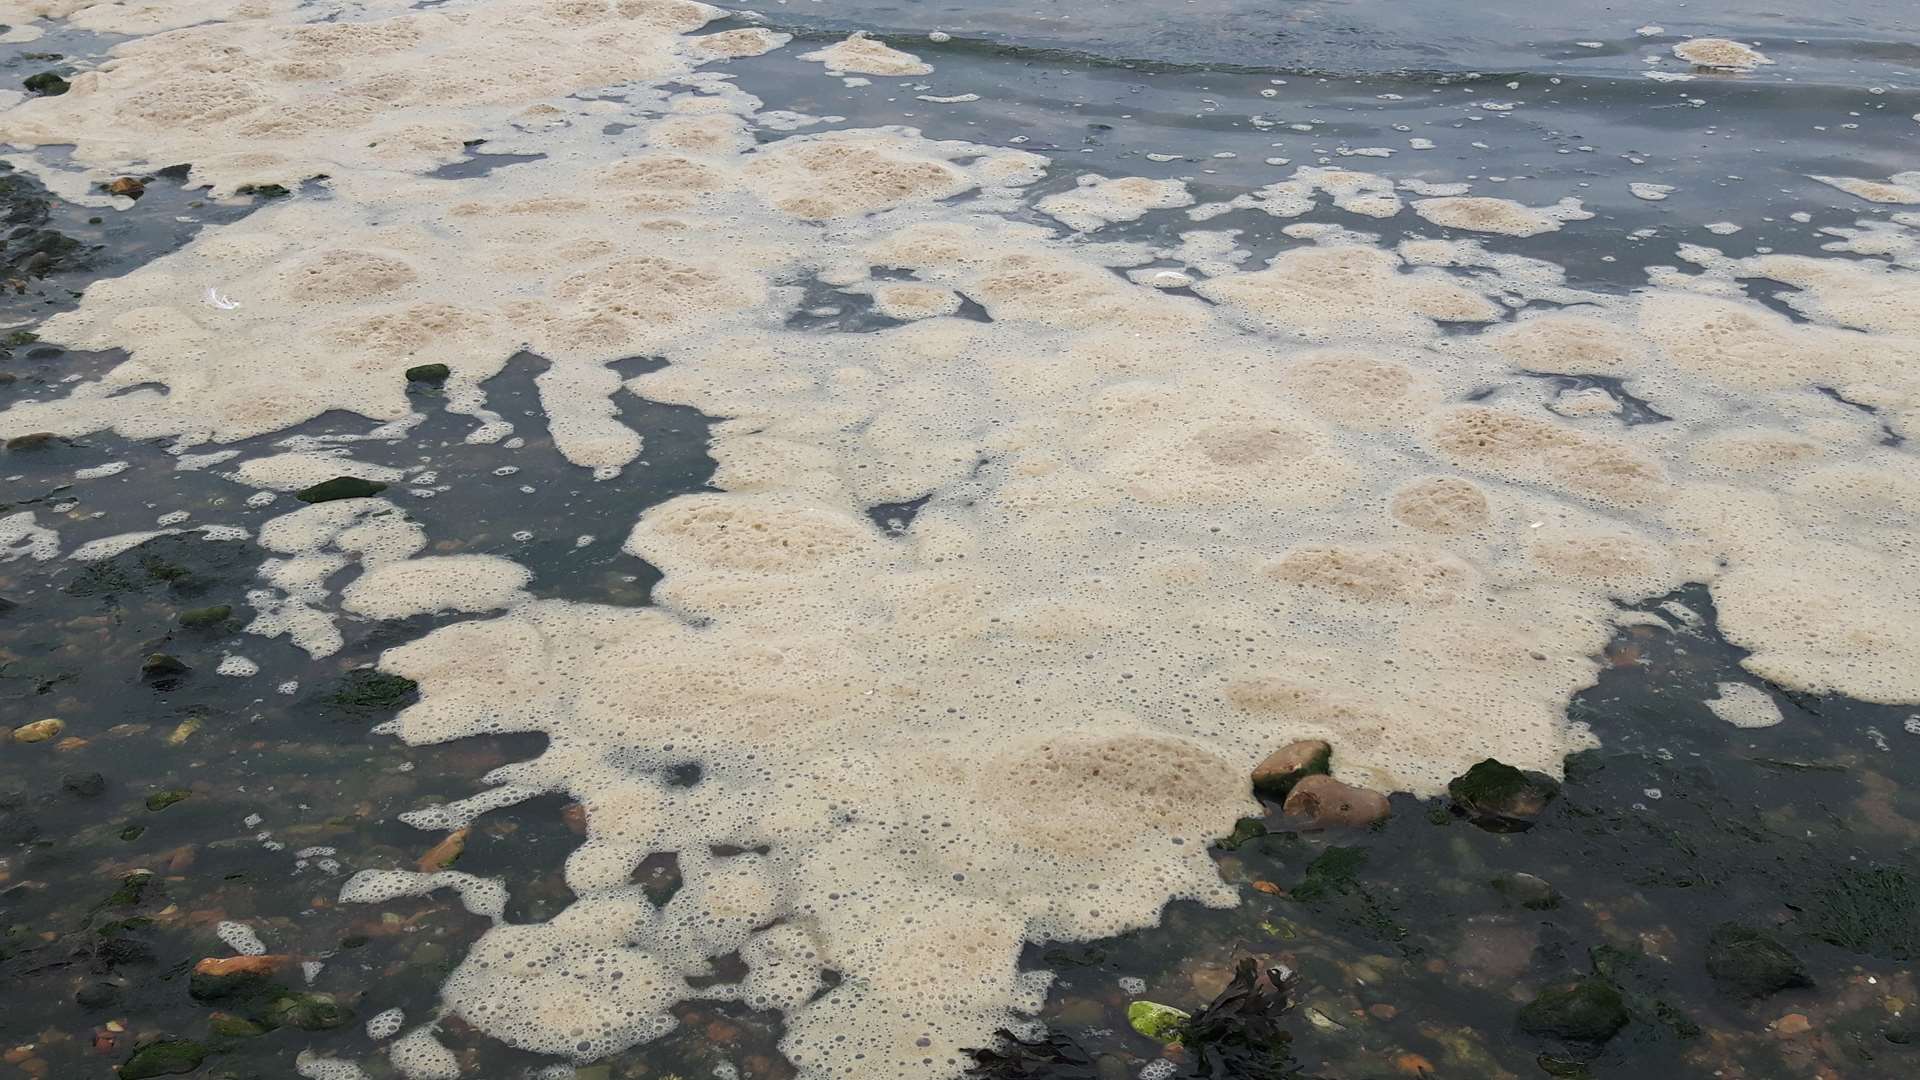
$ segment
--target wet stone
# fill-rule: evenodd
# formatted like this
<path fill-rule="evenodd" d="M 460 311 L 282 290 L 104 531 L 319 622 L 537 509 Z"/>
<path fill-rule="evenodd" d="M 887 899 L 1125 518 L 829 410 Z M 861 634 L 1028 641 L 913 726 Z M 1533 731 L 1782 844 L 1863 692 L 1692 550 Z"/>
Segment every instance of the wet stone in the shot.
<path fill-rule="evenodd" d="M 75 1002 L 83 1008 L 92 1009 L 106 1009 L 120 1000 L 121 988 L 116 984 L 105 981 L 95 981 L 81 987 L 74 995 Z"/>
<path fill-rule="evenodd" d="M 1625 1002 L 1619 990 L 1605 980 L 1594 976 L 1546 989 L 1519 1011 L 1518 1022 L 1521 1030 L 1532 1036 L 1598 1044 L 1606 1042 L 1626 1026 L 1630 1018 Z"/>
<path fill-rule="evenodd" d="M 1283 811 L 1290 815 L 1307 818 L 1318 828 L 1366 828 L 1383 820 L 1390 815 L 1390 804 L 1387 797 L 1377 792 L 1348 785 L 1325 775 L 1309 775 L 1296 783 L 1284 802 Z"/>
<path fill-rule="evenodd" d="M 64 721 L 56 718 L 47 718 L 26 724 L 14 729 L 11 737 L 16 743 L 29 744 L 43 742 L 56 737 L 64 731 L 65 726 Z"/>
<path fill-rule="evenodd" d="M 405 372 L 405 378 L 410 382 L 433 383 L 441 383 L 450 377 L 451 372 L 449 366 L 443 363 L 432 363 L 408 368 Z"/>
<path fill-rule="evenodd" d="M 186 610 L 179 614 L 178 621 L 181 626 L 193 629 L 200 629 L 218 626 L 226 622 L 232 614 L 232 606 L 223 604 Z"/>
<path fill-rule="evenodd" d="M 126 176 L 114 179 L 105 185 L 107 192 L 113 195 L 138 199 L 145 191 L 145 183 L 138 178 Z"/>
<path fill-rule="evenodd" d="M 70 88 L 69 82 L 56 72 L 48 71 L 30 76 L 23 80 L 24 88 L 34 94 L 44 96 L 58 96 L 67 93 Z"/>
<path fill-rule="evenodd" d="M 1471 767 L 1467 773 L 1450 782 L 1448 792 L 1454 810 L 1483 828 L 1497 832 L 1515 832 L 1529 829 L 1558 792 L 1558 783 L 1541 774 L 1529 773 L 1489 758 Z"/>
<path fill-rule="evenodd" d="M 148 796 L 145 801 L 146 809 L 151 812 L 157 812 L 162 811 L 190 797 L 192 793 L 189 789 L 181 789 L 177 788 L 154 793 Z"/>
<path fill-rule="evenodd" d="M 51 432 L 34 432 L 13 437 L 6 440 L 5 446 L 8 451 L 25 451 L 43 449 L 57 440 L 58 436 Z"/>
<path fill-rule="evenodd" d="M 1252 783 L 1256 793 L 1277 800 L 1283 800 L 1300 780 L 1310 775 L 1323 775 L 1329 772 L 1332 746 L 1323 740 L 1299 740 L 1275 751 L 1254 768 L 1252 775 Z"/>
<path fill-rule="evenodd" d="M 119 1069 L 120 1080 L 141 1080 L 152 1077 L 190 1073 L 197 1069 L 207 1056 L 206 1048 L 195 1042 L 176 1039 L 164 1039 L 138 1049 Z"/>
<path fill-rule="evenodd" d="M 372 497 L 387 489 L 387 484 L 355 477 L 340 476 L 315 484 L 296 493 L 295 498 L 307 503 L 321 503 L 345 499 Z"/>
<path fill-rule="evenodd" d="M 1521 872 L 1494 879 L 1491 884 L 1509 903 L 1530 910 L 1548 910 L 1558 906 L 1561 898 L 1551 883 L 1537 876 Z"/>
<path fill-rule="evenodd" d="M 277 999 L 270 1008 L 269 1018 L 280 1026 L 292 1027 L 307 1031 L 327 1030 L 344 1026 L 352 1022 L 354 1015 L 352 1010 L 322 994 L 300 994 Z"/>
<path fill-rule="evenodd" d="M 73 796 L 80 798 L 94 798 L 105 792 L 107 784 L 104 775 L 98 772 L 76 772 L 63 775 L 61 783 L 62 789 Z"/>
<path fill-rule="evenodd" d="M 1800 960 L 1773 936 L 1762 931 L 1729 922 L 1715 928 L 1709 940 L 1706 953 L 1706 967 L 1716 986 L 1725 993 L 1741 998 L 1761 998 L 1786 989 L 1812 986 L 1812 981 Z"/>
<path fill-rule="evenodd" d="M 151 680 L 167 679 L 188 673 L 191 669 L 187 664 L 172 655 L 163 653 L 155 653 L 147 656 L 142 662 L 141 671 L 142 677 Z"/>
<path fill-rule="evenodd" d="M 1137 1032 L 1146 1037 L 1163 1043 L 1179 1041 L 1184 1023 L 1191 1017 L 1187 1012 L 1173 1007 L 1145 1000 L 1131 1002 L 1127 1011 L 1129 1025 Z"/>

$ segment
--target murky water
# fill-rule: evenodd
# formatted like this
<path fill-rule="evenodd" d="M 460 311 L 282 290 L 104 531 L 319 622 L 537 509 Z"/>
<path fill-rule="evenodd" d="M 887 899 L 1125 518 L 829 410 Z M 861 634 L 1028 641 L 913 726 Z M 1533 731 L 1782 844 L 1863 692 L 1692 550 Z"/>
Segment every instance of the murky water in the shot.
<path fill-rule="evenodd" d="M 481 816 L 449 843 L 399 816 L 470 796 L 494 770 L 548 749 L 533 731 L 413 747 L 372 729 L 420 699 L 412 681 L 376 670 L 384 651 L 478 616 L 446 610 L 397 618 L 336 617 L 341 648 L 317 659 L 285 638 L 252 635 L 263 527 L 297 505 L 183 454 L 332 449 L 409 476 L 386 492 L 440 555 L 494 555 L 528 569 L 533 598 L 647 608 L 663 573 L 620 546 L 639 515 L 678 496 L 717 490 L 710 438 L 729 418 L 625 393 L 610 398 L 615 422 L 644 436 L 641 456 L 608 482 L 570 460 L 547 427 L 538 378 L 562 367 L 523 352 L 483 384 L 487 407 L 514 427 L 508 440 L 474 442 L 474 415 L 431 379 L 407 386 L 417 423 L 385 426 L 346 410 L 219 446 L 96 432 L 14 443 L 0 458 L 0 512 L 59 527 L 55 557 L 36 558 L 31 535 L 0 553 L 0 787 L 0 1076 L 292 1076 L 297 1056 L 350 1062 L 373 1078 L 408 1075 L 381 1050 L 397 1029 L 367 1022 L 398 1008 L 409 1028 L 437 1017 L 443 985 L 491 923 L 447 892 L 374 904 L 339 902 L 356 870 L 457 870 L 505 883 L 505 924 L 551 920 L 579 901 L 564 872 L 590 827 L 580 801 L 552 791 Z M 1222 992 L 1241 957 L 1297 972 L 1285 1041 L 1256 1067 L 1236 1058 L 1224 1076 L 1899 1077 L 1920 1069 L 1920 862 L 1920 713 L 1762 680 L 1718 630 L 1709 589 L 1638 599 L 1602 656 L 1596 681 L 1566 705 L 1600 744 L 1567 759 L 1559 793 L 1523 832 L 1482 829 L 1439 797 L 1393 796 L 1391 817 L 1367 829 L 1315 829 L 1273 807 L 1210 851 L 1238 906 L 1173 902 L 1158 926 L 1098 940 L 1030 942 L 1020 964 L 1057 974 L 1035 1018 L 1053 1042 L 989 1076 L 1209 1076 L 1206 1056 L 1132 1031 L 1127 1008 L 1144 999 L 1193 1012 Z M 1034 205 L 1089 173 L 1184 181 L 1198 204 L 1223 202 L 1322 164 L 1546 206 L 1574 196 L 1594 217 L 1531 236 L 1498 238 L 1498 251 L 1551 261 L 1575 288 L 1625 296 L 1698 244 L 1732 257 L 1822 255 L 1850 235 L 1910 236 L 1900 204 L 1863 202 L 1810 176 L 1886 178 L 1920 165 L 1920 24 L 1909 4 L 1859 0 L 1785 12 L 1747 1 L 1631 6 L 1423 3 L 900 3 L 839 0 L 771 5 L 707 27 L 765 26 L 797 35 L 793 45 L 728 69 L 733 85 L 777 108 L 831 119 L 809 131 L 910 124 L 925 135 L 1041 154 L 1048 170 L 1004 216 L 1058 230 Z M 84 205 L 17 171 L 0 176 L 8 221 L 0 407 L 57 398 L 125 357 L 38 343 L 34 328 L 88 288 L 277 205 L 337 198 L 324 180 L 287 192 L 214 198 L 178 173 L 152 173 L 131 206 Z M 694 978 L 668 1036 L 576 1062 L 513 1048 L 451 1014 L 435 1030 L 465 1077 L 789 1078 L 783 1012 L 721 993 L 747 965 L 736 949 Z M 1233 231 L 1247 267 L 1301 245 L 1300 224 L 1363 230 L 1384 246 L 1442 231 L 1412 214 L 1358 216 L 1321 205 L 1295 218 L 1230 208 L 1205 227 Z M 783 330 L 824 337 L 898 330 L 867 293 L 815 276 L 795 279 Z M 933 64 L 925 76 L 835 79 L 798 54 L 867 29 Z M 91 66 L 118 38 L 59 28 L 0 48 L 9 79 Z M 1673 405 L 1606 374 L 1554 369 L 1516 373 L 1562 396 L 1597 388 L 1627 426 L 1670 424 Z M 1773 63 L 1750 74 L 1696 71 L 1670 54 L 1674 42 L 1711 34 L 1755 43 Z M 550 160 L 505 137 L 432 174 L 503 185 Z M 1528 1004 L 1571 980 L 1607 988 L 1599 1028 L 1553 1030 Z M 1109 223 L 1092 238 L 1168 249 L 1195 221 L 1173 207 Z M 1704 704 L 1730 684 L 1752 687 L 1782 711 L 1775 727 L 1735 728 Z M 1821 387 L 1904 456 L 1902 404 Z M 1727 975 L 1728 924 L 1763 935 L 1774 978 Z M 659 909 L 686 883 L 672 853 L 654 853 L 630 878 Z M 906 534 L 934 492 L 861 505 L 881 536 Z M 66 557 L 89 542 L 157 528 L 176 530 L 95 562 Z M 640 353 L 612 367 L 624 379 L 673 366 L 676 358 Z M 1808 316 L 1761 283 L 1743 295 L 1804 325 Z M 64 150 L 40 149 L 51 175 L 71 175 Z M 1006 321 L 969 298 L 957 319 Z M 842 973 L 829 969 L 812 1000 L 835 994 Z M 323 578 L 335 595 L 355 574 L 342 566 Z M 700 784 L 698 762 L 662 784 Z M 1164 253 L 1129 265 L 1178 271 Z"/>

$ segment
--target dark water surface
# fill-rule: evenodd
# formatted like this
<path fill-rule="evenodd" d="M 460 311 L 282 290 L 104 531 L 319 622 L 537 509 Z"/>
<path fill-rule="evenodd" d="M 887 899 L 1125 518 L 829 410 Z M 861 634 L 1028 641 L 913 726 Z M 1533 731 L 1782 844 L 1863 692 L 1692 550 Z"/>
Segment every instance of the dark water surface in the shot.
<path fill-rule="evenodd" d="M 1028 962 L 1060 972 L 1042 1019 L 1070 1051 L 1005 1075 L 1102 1077 L 1193 1075 L 1201 1060 L 1129 1030 L 1127 1005 L 1142 998 L 1192 1011 L 1220 993 L 1240 957 L 1298 973 L 1287 1063 L 1271 1067 L 1330 1077 L 1907 1077 L 1920 1071 L 1920 718 L 1911 710 L 1767 689 L 1787 717 L 1777 728 L 1736 730 L 1702 705 L 1718 682 L 1757 683 L 1713 630 L 1711 596 L 1695 588 L 1676 597 L 1704 621 L 1657 614 L 1615 638 L 1602 679 L 1570 705 L 1602 744 L 1567 761 L 1564 788 L 1528 831 L 1489 832 L 1434 801 L 1395 796 L 1391 819 L 1372 830 L 1308 832 L 1274 812 L 1215 853 L 1244 902 L 1228 912 L 1175 904 L 1160 927 L 1108 941 L 1032 948 Z M 1190 179 L 1201 202 L 1230 197 L 1323 161 L 1543 204 L 1574 194 L 1600 216 L 1580 231 L 1502 242 L 1500 249 L 1552 258 L 1582 287 L 1630 290 L 1692 242 L 1739 254 L 1819 251 L 1823 230 L 1885 212 L 1805 178 L 1812 172 L 1876 178 L 1920 166 L 1920 7 L 1897 0 L 1855 0 L 1787 9 L 1753 0 L 1632 4 L 1380 2 L 1000 3 L 841 0 L 761 6 L 766 23 L 816 37 L 869 28 L 936 63 L 919 94 L 983 96 L 978 103 L 925 103 L 890 80 L 851 87 L 782 52 L 738 72 L 740 85 L 785 108 L 1043 152 L 1056 161 L 1045 186 L 1068 189 L 1080 170 Z M 387 1006 L 420 1018 L 485 921 L 440 898 L 343 908 L 332 900 L 353 870 L 445 862 L 398 814 L 471 792 L 488 770 L 539 751 L 535 736 L 474 740 L 422 754 L 368 731 L 412 699 L 410 687 L 368 669 L 380 652 L 455 617 L 341 622 L 347 647 L 318 662 L 283 641 L 241 636 L 260 550 L 190 532 L 158 538 L 103 563 L 0 561 L 0 727 L 60 718 L 53 739 L 0 744 L 0 1077 L 109 1077 L 156 1037 L 192 1043 L 204 1077 L 286 1077 L 303 1048 L 351 1057 L 381 1080 L 394 1074 L 360 1026 Z M 532 383 L 545 361 L 525 355 L 487 385 L 491 406 L 516 423 L 517 445 L 472 445 L 429 386 L 414 391 L 424 423 L 392 441 L 359 416 L 327 415 L 292 435 L 353 441 L 357 459 L 462 478 L 440 490 L 388 492 L 445 552 L 498 553 L 531 568 L 536 595 L 641 606 L 659 573 L 617 547 L 640 510 L 707 484 L 706 416 L 622 396 L 623 419 L 646 437 L 646 461 L 606 484 L 565 463 L 545 436 Z M 257 204 L 212 205 L 163 176 L 126 212 L 79 209 L 4 173 L 8 241 L 0 404 L 45 394 L 116 359 L 35 345 L 31 326 L 97 279 L 124 272 Z M 0 455 L 0 517 L 32 509 L 70 544 L 150 527 L 169 511 L 250 531 L 291 504 L 255 505 L 216 469 L 181 471 L 162 444 L 97 434 Z M 574 1070 L 453 1028 L 442 1033 L 476 1077 L 785 1077 L 777 1015 L 692 1003 L 672 1037 Z M 508 881 L 512 922 L 545 918 L 572 900 L 559 872 L 581 823 L 551 797 L 485 816 L 468 837 L 458 867 Z M 1626 1024 L 1604 1041 L 1522 1030 L 1522 1005 L 1567 979 L 1597 980 L 1615 993 Z M 1654 82 L 1643 60 L 1696 33 L 1753 41 L 1778 63 L 1755 74 Z M 1711 976 L 1708 956 L 1733 924 L 1791 952 L 1807 983 L 1755 995 Z M 226 953 L 216 926 L 244 920 L 286 964 L 262 985 L 195 981 L 195 962 Z M 823 285 L 803 324 L 821 333 L 864 332 L 885 322 Z M 0 50 L 8 79 L 76 61 L 25 56 L 102 45 L 53 35 Z M 1287 242 L 1278 220 L 1247 210 L 1219 220 L 1261 259 Z M 1169 214 L 1102 237 L 1159 236 L 1185 222 Z M 229 653 L 258 662 L 259 677 L 234 681 L 214 672 Z M 678 880 L 669 859 L 645 869 L 663 903 Z M 1658 203 L 1631 194 L 1634 181 L 1673 186 Z M 125 472 L 83 481 L 74 472 L 122 460 Z M 1412 217 L 1363 224 L 1393 239 Z"/>

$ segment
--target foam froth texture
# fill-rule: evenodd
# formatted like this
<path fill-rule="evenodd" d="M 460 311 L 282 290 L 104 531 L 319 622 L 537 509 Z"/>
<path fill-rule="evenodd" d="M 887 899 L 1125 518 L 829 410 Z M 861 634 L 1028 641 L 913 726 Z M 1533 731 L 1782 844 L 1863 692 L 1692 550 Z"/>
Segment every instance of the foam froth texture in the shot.
<path fill-rule="evenodd" d="M 284 199 L 87 293 L 38 332 L 66 348 L 127 350 L 113 371 L 0 413 L 0 437 L 47 430 L 218 444 L 283 430 L 333 409 L 408 424 L 407 368 L 445 362 L 449 408 L 472 416 L 474 440 L 504 436 L 480 385 L 523 348 L 552 361 L 537 387 L 556 446 L 574 465 L 612 479 L 644 452 L 615 406 L 629 392 L 714 415 L 715 488 L 646 510 L 624 545 L 665 574 L 648 609 L 532 598 L 526 569 L 488 555 L 425 556 L 426 532 L 381 498 L 316 504 L 267 522 L 253 633 L 285 635 L 317 656 L 340 648 L 336 618 L 472 613 L 382 656 L 421 693 L 386 729 L 415 747 L 502 731 L 546 734 L 544 754 L 494 771 L 483 793 L 406 818 L 439 830 L 546 792 L 583 804 L 588 837 L 565 865 L 576 903 L 548 922 L 494 925 L 445 984 L 443 1008 L 514 1046 L 582 1061 L 664 1035 L 680 1000 L 719 997 L 786 1014 L 785 1050 L 806 1078 L 957 1075 L 964 1054 L 1039 1007 L 1050 976 L 1016 968 L 1024 943 L 1095 938 L 1154 923 L 1169 899 L 1232 904 L 1205 850 L 1252 806 L 1247 769 L 1280 743 L 1326 737 L 1347 780 L 1428 794 L 1484 756 L 1550 772 L 1592 737 L 1565 714 L 1627 601 L 1704 581 L 1752 671 L 1786 688 L 1920 701 L 1920 468 L 1884 436 L 1920 427 L 1920 289 L 1906 268 L 1851 258 L 1731 257 L 1703 248 L 1629 295 L 1580 290 L 1554 265 L 1457 238 L 1378 243 L 1355 231 L 1302 223 L 1264 264 L 1203 223 L 1227 209 L 1395 217 L 1497 239 L 1582 228 L 1582 206 L 1445 195 L 1405 203 L 1388 176 L 1316 167 L 1227 203 L 1198 205 L 1182 182 L 1093 175 L 1036 200 L 1042 157 L 890 128 L 808 131 L 718 74 L 788 41 L 763 29 L 704 31 L 720 10 L 681 0 L 470 0 L 317 22 L 281 3 L 194 9 L 219 21 L 133 39 L 71 89 L 0 113 L 0 138 L 66 144 L 96 174 L 186 161 L 216 192 L 325 175 L 329 197 Z M 895 325 L 860 335 L 791 329 L 808 278 L 866 295 Z M 369 903 L 444 887 L 498 919 L 496 882 L 374 870 L 341 896 Z M 236 464 L 237 483 L 288 491 L 356 466 L 296 450 Z M 916 76 L 921 59 L 860 34 L 806 55 L 836 72 Z M 416 1079 L 457 1068 L 427 1023 L 389 1044 L 394 1065 Z M 1174 246 L 1088 242 L 1152 212 L 1193 225 Z M 686 885 L 659 908 L 630 879 L 644 858 L 673 851 Z M 429 175 L 483 137 L 489 152 L 545 155 L 464 180 Z M 1672 419 L 1639 425 L 1605 385 L 1557 391 L 1543 373 L 1602 376 Z M 0 524 L 7 551 L 52 558 L 59 536 L 17 515 Z M 1863 200 L 1917 201 L 1908 173 L 1886 182 L 1822 178 Z M 1693 42 L 1685 58 L 1715 68 L 1766 62 L 1733 42 Z M 866 508 L 925 498 L 909 528 L 883 533 Z M 729 953 L 746 960 L 744 981 L 689 988 Z M 304 1058 L 302 1076 L 360 1076 L 350 1061 Z M 1768 723 L 1757 702 L 1726 694 L 1732 723 Z M 623 382 L 612 361 L 663 356 L 666 366 Z M 1754 282 L 1782 291 L 1797 321 L 1746 295 Z M 106 5 L 49 4 L 41 14 L 107 19 Z"/>

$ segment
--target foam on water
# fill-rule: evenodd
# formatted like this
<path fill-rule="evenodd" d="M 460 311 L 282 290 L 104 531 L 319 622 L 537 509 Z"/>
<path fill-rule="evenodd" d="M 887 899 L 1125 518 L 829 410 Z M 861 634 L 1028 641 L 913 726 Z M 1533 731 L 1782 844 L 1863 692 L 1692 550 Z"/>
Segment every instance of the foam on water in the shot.
<path fill-rule="evenodd" d="M 545 753 L 493 771 L 482 794 L 404 817 L 433 830 L 548 792 L 583 805 L 587 837 L 564 868 L 576 902 L 546 923 L 506 923 L 503 885 L 457 872 L 362 871 L 340 899 L 376 903 L 446 887 L 495 920 L 444 987 L 444 1010 L 518 1047 L 581 1061 L 666 1034 L 683 999 L 729 999 L 786 1014 L 784 1049 L 806 1077 L 955 1075 L 972 1047 L 1039 1007 L 1050 976 L 1017 969 L 1025 943 L 1096 938 L 1153 923 L 1169 899 L 1233 903 L 1205 849 L 1252 807 L 1246 771 L 1279 743 L 1327 737 L 1345 779 L 1428 794 L 1484 756 L 1550 771 L 1591 737 L 1565 714 L 1627 601 L 1703 581 L 1753 672 L 1786 687 L 1920 701 L 1920 571 L 1907 548 L 1920 508 L 1911 455 L 1885 437 L 1920 424 L 1920 319 L 1908 270 L 1845 259 L 1733 258 L 1700 248 L 1629 295 L 1576 289 L 1556 266 L 1464 240 L 1415 236 L 1390 246 L 1345 226 L 1297 222 L 1263 263 L 1230 232 L 1191 228 L 1173 246 L 1084 235 L 1170 209 L 1187 225 L 1240 209 L 1289 218 L 1328 208 L 1374 226 L 1406 208 L 1389 177 L 1314 166 L 1244 197 L 1197 206 L 1181 181 L 1093 175 L 1036 200 L 1042 157 L 893 127 L 811 134 L 700 64 L 747 64 L 784 38 L 750 30 L 698 35 L 718 10 L 676 0 L 476 1 L 310 25 L 281 10 L 131 41 L 71 91 L 0 113 L 0 136 L 71 144 L 97 173 L 186 160 L 216 190 L 325 175 L 329 197 L 282 200 L 87 293 L 37 329 L 53 345 L 129 352 L 111 372 L 0 414 L 0 434 L 100 432 L 217 444 L 277 431 L 335 409 L 410 424 L 406 368 L 448 363 L 447 406 L 499 439 L 481 384 L 523 348 L 547 358 L 538 394 L 557 449 L 579 467 L 610 478 L 644 450 L 616 406 L 629 393 L 713 415 L 714 487 L 641 513 L 623 547 L 664 574 L 645 609 L 533 598 L 526 569 L 491 555 L 428 555 L 425 530 L 383 498 L 305 506 L 266 522 L 253 634 L 284 634 L 318 657 L 341 647 L 336 618 L 473 613 L 381 657 L 421 693 L 385 730 L 418 747 L 506 731 L 546 734 Z M 1413 202 L 1426 225 L 1496 236 L 1578 229 L 1585 209 L 1446 195 Z M 899 325 L 848 335 L 795 328 L 810 281 L 864 296 Z M 270 492 L 369 467 L 298 446 L 238 464 L 232 478 Z M 839 71 L 917 75 L 920 60 L 860 36 L 808 55 Z M 430 1022 L 392 1044 L 394 1066 L 413 1077 L 449 1075 Z M 60 541 L 28 513 L 0 519 L 0 551 L 51 559 Z M 480 137 L 491 152 L 545 155 L 464 180 L 429 176 Z M 677 852 L 684 887 L 655 907 L 631 874 L 655 852 Z M 868 508 L 925 499 L 908 529 L 883 533 Z M 1655 405 L 1670 422 L 1629 424 L 1612 386 Z M 689 986 L 734 952 L 747 964 L 743 982 Z M 1182 264 L 1192 292 L 1153 287 L 1159 259 Z M 622 381 L 613 360 L 664 356 L 665 367 Z M 308 1057 L 302 1076 L 358 1076 L 351 1063 Z M 1565 394 L 1537 373 L 1606 377 Z M 1778 287 L 1797 320 L 1747 296 Z"/>

